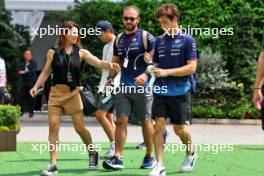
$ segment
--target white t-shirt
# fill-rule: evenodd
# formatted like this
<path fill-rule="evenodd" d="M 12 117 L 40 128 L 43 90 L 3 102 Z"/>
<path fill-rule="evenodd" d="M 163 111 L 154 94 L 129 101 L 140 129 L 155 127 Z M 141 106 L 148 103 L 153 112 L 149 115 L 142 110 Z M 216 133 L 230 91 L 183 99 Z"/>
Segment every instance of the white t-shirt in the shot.
<path fill-rule="evenodd" d="M 115 39 L 115 36 L 112 41 L 106 44 L 103 48 L 103 55 L 102 60 L 109 61 L 111 62 L 112 61 L 113 53 L 113 47 Z M 101 88 L 99 89 L 104 88 L 104 87 L 107 81 L 107 77 L 109 76 L 109 70 L 107 69 L 103 69 L 102 72 L 101 80 L 99 85 L 100 87 Z M 114 80 L 114 86 L 119 86 L 120 82 L 120 78 L 121 74 L 120 71 L 116 76 Z"/>
<path fill-rule="evenodd" d="M 6 70 L 5 63 L 4 58 L 3 60 L 0 56 L 0 87 L 5 87 L 6 85 L 6 80 L 7 82 L 6 77 Z"/>

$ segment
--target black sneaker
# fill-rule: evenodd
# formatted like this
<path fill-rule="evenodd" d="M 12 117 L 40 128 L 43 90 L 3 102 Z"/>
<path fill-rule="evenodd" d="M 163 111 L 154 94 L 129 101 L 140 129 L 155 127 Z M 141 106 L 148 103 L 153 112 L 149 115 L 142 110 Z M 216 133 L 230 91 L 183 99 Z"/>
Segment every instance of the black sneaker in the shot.
<path fill-rule="evenodd" d="M 95 154 L 89 155 L 89 170 L 96 170 L 98 167 L 99 159 L 99 155 L 97 151 Z"/>
<path fill-rule="evenodd" d="M 34 116 L 34 112 L 30 112 L 29 114 L 29 118 L 32 118 Z"/>
<path fill-rule="evenodd" d="M 42 175 L 45 176 L 49 176 L 57 174 L 58 172 L 57 166 L 53 164 L 50 164 L 46 170 L 45 168 L 42 172 Z"/>
<path fill-rule="evenodd" d="M 154 167 L 156 163 L 156 161 L 154 157 L 152 156 L 145 156 L 143 160 L 143 162 L 140 168 L 143 169 L 149 169 Z"/>
<path fill-rule="evenodd" d="M 103 162 L 103 168 L 107 169 L 111 169 L 118 170 L 124 169 L 123 160 L 120 158 L 115 156 L 110 159 Z"/>

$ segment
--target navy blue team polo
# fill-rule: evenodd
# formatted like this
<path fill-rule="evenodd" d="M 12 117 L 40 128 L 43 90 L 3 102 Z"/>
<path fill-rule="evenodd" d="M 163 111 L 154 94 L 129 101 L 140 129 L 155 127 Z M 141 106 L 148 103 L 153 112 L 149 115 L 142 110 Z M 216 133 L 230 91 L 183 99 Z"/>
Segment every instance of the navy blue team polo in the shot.
<path fill-rule="evenodd" d="M 188 60 L 197 59 L 197 52 L 196 43 L 192 36 L 182 33 L 177 34 L 179 35 L 170 36 L 166 34 L 158 37 L 156 41 L 154 54 L 153 61 L 158 64 L 158 67 L 164 69 L 169 69 L 178 68 L 186 65 Z M 167 92 L 161 91 L 158 92 L 154 90 L 154 93 L 165 96 L 176 96 L 185 94 L 189 90 L 191 86 L 189 80 L 189 76 L 176 77 L 174 76 L 170 76 L 157 78 L 154 84 L 156 86 L 162 87 L 163 86 L 167 86 Z"/>
<path fill-rule="evenodd" d="M 120 58 L 121 62 L 121 77 L 120 84 L 122 84 L 125 86 L 135 86 L 135 78 L 141 74 L 146 70 L 147 65 L 144 60 L 144 56 L 142 54 L 145 52 L 149 52 L 153 50 L 155 45 L 155 39 L 152 34 L 151 35 L 148 31 L 147 38 L 148 46 L 146 51 L 144 47 L 142 33 L 142 29 L 137 29 L 137 31 L 133 34 L 127 34 L 123 33 L 119 40 L 118 45 L 119 46 L 114 45 L 114 56 L 118 56 Z M 123 65 L 124 61 L 125 57 L 126 59 L 126 53 L 129 61 L 126 69 Z"/>

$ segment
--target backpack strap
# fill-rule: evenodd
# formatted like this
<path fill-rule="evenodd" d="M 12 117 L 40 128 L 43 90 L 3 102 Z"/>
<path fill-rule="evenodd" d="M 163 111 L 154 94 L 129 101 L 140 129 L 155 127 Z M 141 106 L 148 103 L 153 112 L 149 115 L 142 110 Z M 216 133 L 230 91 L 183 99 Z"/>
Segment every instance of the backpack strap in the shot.
<path fill-rule="evenodd" d="M 118 47 L 118 44 L 120 39 L 124 32 L 122 32 L 118 34 L 115 41 L 115 46 Z"/>
<path fill-rule="evenodd" d="M 148 41 L 146 40 L 148 40 L 147 36 L 148 32 L 144 30 L 142 30 L 142 33 L 143 43 L 145 51 L 147 51 L 148 45 Z M 115 41 L 115 46 L 118 47 L 118 44 L 120 39 L 124 32 L 122 32 L 118 34 Z"/>
<path fill-rule="evenodd" d="M 144 30 L 142 30 L 142 33 L 143 43 L 145 51 L 147 51 L 148 47 L 148 45 L 147 36 L 148 32 Z"/>

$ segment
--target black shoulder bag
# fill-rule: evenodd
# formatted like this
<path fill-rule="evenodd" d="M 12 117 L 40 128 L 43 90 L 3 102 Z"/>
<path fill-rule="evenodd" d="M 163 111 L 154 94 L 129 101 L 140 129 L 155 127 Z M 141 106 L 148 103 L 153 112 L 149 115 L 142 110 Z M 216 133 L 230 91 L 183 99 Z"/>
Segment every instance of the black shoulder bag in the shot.
<path fill-rule="evenodd" d="M 83 111 L 85 116 L 88 116 L 95 112 L 97 109 L 97 103 L 90 86 L 88 84 L 84 84 L 86 85 L 83 85 L 83 89 L 80 91 L 80 95 L 83 103 Z M 81 66 L 81 71 L 82 71 L 84 63 L 83 60 Z"/>

